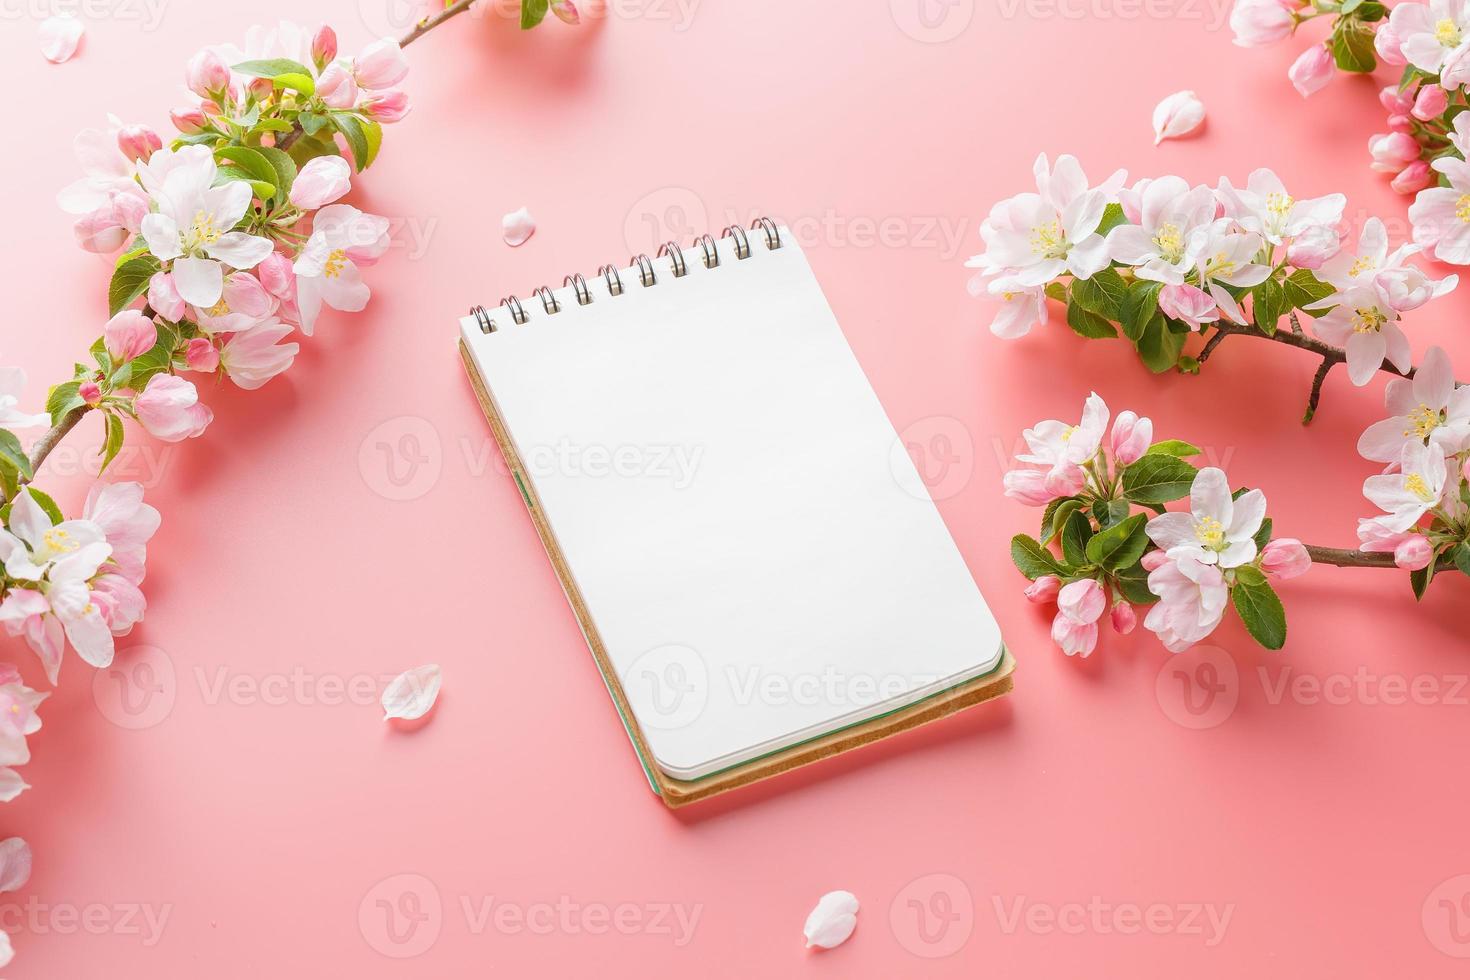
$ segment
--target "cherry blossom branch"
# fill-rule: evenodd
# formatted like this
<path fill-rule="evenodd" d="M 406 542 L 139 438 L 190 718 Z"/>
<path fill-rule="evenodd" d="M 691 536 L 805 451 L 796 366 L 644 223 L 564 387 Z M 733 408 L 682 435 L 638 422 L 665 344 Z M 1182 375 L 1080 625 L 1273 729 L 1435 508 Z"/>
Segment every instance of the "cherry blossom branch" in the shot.
<path fill-rule="evenodd" d="M 67 412 L 58 423 L 45 433 L 37 442 L 32 450 L 31 460 L 32 472 L 37 471 L 50 453 L 93 407 L 85 404 L 76 407 Z"/>
<path fill-rule="evenodd" d="M 412 29 L 399 40 L 400 47 L 406 47 L 420 37 L 449 20 L 468 10 L 474 0 L 459 0 L 438 13 L 417 22 Z"/>
<path fill-rule="evenodd" d="M 1309 544 L 1304 546 L 1314 563 L 1332 565 L 1338 567 L 1386 568 L 1396 569 L 1395 556 L 1389 552 L 1378 553 L 1318 546 Z M 1442 558 L 1438 566 L 1437 571 L 1446 571 L 1454 567 L 1454 562 L 1448 558 Z"/>

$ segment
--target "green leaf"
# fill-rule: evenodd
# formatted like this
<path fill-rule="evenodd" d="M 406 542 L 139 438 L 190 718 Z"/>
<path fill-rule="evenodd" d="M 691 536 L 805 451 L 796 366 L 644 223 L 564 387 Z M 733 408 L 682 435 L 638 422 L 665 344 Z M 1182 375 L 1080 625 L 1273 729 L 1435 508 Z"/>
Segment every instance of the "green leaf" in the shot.
<path fill-rule="evenodd" d="M 1270 543 L 1273 526 L 1273 520 L 1269 517 L 1265 517 L 1262 522 L 1261 525 L 1253 539 L 1259 553 Z"/>
<path fill-rule="evenodd" d="M 1099 226 L 1095 232 L 1100 235 L 1105 236 L 1114 228 L 1129 223 L 1125 213 L 1121 205 L 1113 201 L 1106 206 Z"/>
<path fill-rule="evenodd" d="M 1285 614 L 1281 601 L 1263 574 L 1252 566 L 1242 566 L 1237 572 L 1237 580 L 1232 592 L 1233 603 L 1246 628 L 1257 641 L 1268 650 L 1280 650 L 1285 643 L 1287 629 Z"/>
<path fill-rule="evenodd" d="M 1470 541 L 1462 541 L 1454 548 L 1453 555 L 1456 566 L 1461 573 L 1470 576 Z"/>
<path fill-rule="evenodd" d="M 117 455 L 124 443 L 124 429 L 122 421 L 119 417 L 111 412 L 106 412 L 105 417 L 105 442 L 100 454 L 103 458 L 98 474 L 102 473 Z"/>
<path fill-rule="evenodd" d="M 330 126 L 330 119 L 320 114 L 309 112 L 302 112 L 298 117 L 298 122 L 307 136 L 315 136 L 323 129 Z"/>
<path fill-rule="evenodd" d="M 289 179 L 294 180 L 295 166 L 286 153 L 272 148 L 256 148 L 231 145 L 215 149 L 215 160 L 221 164 L 233 164 L 221 168 L 221 172 L 229 172 L 231 176 L 249 180 L 255 187 L 257 196 L 266 201 L 280 191 L 282 198 L 289 187 L 289 181 L 285 188 L 281 187 L 283 175 L 271 158 L 267 157 L 266 150 L 284 159 L 290 164 Z M 269 193 L 261 193 L 262 188 L 269 188 Z"/>
<path fill-rule="evenodd" d="M 1123 301 L 1128 291 L 1127 285 L 1115 270 L 1106 268 L 1087 280 L 1074 280 L 1071 286 L 1072 299 L 1085 309 L 1097 314 L 1107 321 L 1119 320 Z"/>
<path fill-rule="evenodd" d="M 1052 554 L 1029 535 L 1019 534 L 1011 540 L 1011 557 L 1017 568 L 1029 579 L 1034 580 L 1044 575 L 1064 575 L 1065 571 Z"/>
<path fill-rule="evenodd" d="M 287 152 L 271 147 L 263 147 L 254 148 L 267 162 L 274 174 L 273 182 L 283 200 L 288 196 L 298 172 L 296 163 Z"/>
<path fill-rule="evenodd" d="M 1139 561 L 1149 542 L 1145 529 L 1146 518 L 1145 514 L 1136 514 L 1120 522 L 1104 529 L 1089 540 L 1086 547 L 1086 556 L 1089 561 L 1110 570 L 1116 570 L 1129 567 Z"/>
<path fill-rule="evenodd" d="M 549 0 L 522 0 L 520 25 L 523 30 L 527 30 L 536 27 L 545 17 L 549 9 Z"/>
<path fill-rule="evenodd" d="M 1422 600 L 1430 583 L 1433 579 L 1438 558 L 1437 553 L 1425 568 L 1410 573 L 1410 583 L 1416 600 Z"/>
<path fill-rule="evenodd" d="M 1335 288 L 1319 280 L 1310 269 L 1298 269 L 1283 282 L 1284 302 L 1288 308 L 1304 309 L 1327 298 L 1335 292 Z"/>
<path fill-rule="evenodd" d="M 1364 0 L 1357 7 L 1355 12 L 1358 19 L 1366 23 L 1378 22 L 1388 15 L 1388 8 L 1382 3 L 1375 0 Z"/>
<path fill-rule="evenodd" d="M 153 348 L 129 362 L 130 374 L 126 382 L 132 390 L 141 392 L 153 376 L 170 369 L 173 353 L 179 344 L 178 333 L 164 321 L 155 321 L 158 334 L 158 340 Z"/>
<path fill-rule="evenodd" d="M 1091 524 L 1086 515 L 1080 512 L 1073 512 L 1068 518 L 1062 530 L 1061 539 L 1063 554 L 1068 564 L 1076 568 L 1088 564 L 1086 550 L 1089 542 L 1093 535 Z"/>
<path fill-rule="evenodd" d="M 1253 299 L 1253 314 L 1256 325 L 1270 336 L 1275 334 L 1279 320 L 1289 307 L 1285 299 L 1284 286 L 1274 278 L 1267 278 L 1251 291 Z"/>
<path fill-rule="evenodd" d="M 1097 339 L 1116 338 L 1117 330 L 1103 317 L 1082 307 L 1077 301 L 1074 294 L 1073 301 L 1068 304 L 1067 313 L 1067 322 L 1074 332 L 1089 339 Z"/>
<path fill-rule="evenodd" d="M 248 172 L 232 165 L 226 165 L 218 168 L 217 173 L 221 183 L 235 181 L 242 181 L 250 184 L 252 189 L 252 196 L 265 201 L 275 196 L 276 188 L 274 184 L 253 179 Z"/>
<path fill-rule="evenodd" d="M 1146 323 L 1143 333 L 1135 345 L 1142 361 L 1154 374 L 1171 370 L 1177 365 L 1188 334 L 1187 328 L 1176 330 L 1169 319 L 1159 313 Z"/>
<path fill-rule="evenodd" d="M 52 426 L 59 425 L 64 416 L 77 407 L 85 403 L 78 393 L 81 382 L 73 380 L 53 386 L 48 393 L 46 404 L 46 410 L 50 414 Z"/>
<path fill-rule="evenodd" d="M 1116 573 L 1113 580 L 1127 601 L 1136 605 L 1147 605 L 1159 600 L 1149 589 L 1147 583 L 1148 573 L 1139 562 L 1130 567 Z"/>
<path fill-rule="evenodd" d="M 1121 498 L 1101 502 L 1093 507 L 1093 513 L 1101 528 L 1118 524 L 1129 517 L 1132 509 L 1129 501 Z"/>
<path fill-rule="evenodd" d="M 54 500 L 47 494 L 31 485 L 28 490 L 35 501 L 51 520 L 53 524 L 60 524 L 65 520 L 61 510 Z"/>
<path fill-rule="evenodd" d="M 1126 336 L 1137 345 L 1151 319 L 1162 319 L 1162 315 L 1158 308 L 1158 296 L 1163 284 L 1144 280 L 1137 280 L 1129 286 L 1120 306 L 1120 314 L 1119 321 Z"/>
<path fill-rule="evenodd" d="M 1198 470 L 1187 461 L 1171 456 L 1159 454 L 1147 454 L 1124 469 L 1122 476 L 1125 493 L 1133 501 L 1143 504 L 1162 504 L 1177 500 L 1189 494 Z"/>
<path fill-rule="evenodd" d="M 121 264 L 114 270 L 108 291 L 110 316 L 114 316 L 129 306 L 147 290 L 150 278 L 162 268 L 157 259 L 150 254 L 131 259 Z"/>
<path fill-rule="evenodd" d="M 1203 451 L 1192 444 L 1182 440 L 1163 440 L 1153 444 L 1148 450 L 1146 454 L 1154 454 L 1185 458 L 1200 455 Z"/>
<path fill-rule="evenodd" d="M 315 94 L 315 85 L 310 69 L 296 61 L 283 58 L 247 61 L 233 66 L 234 70 L 242 74 L 253 77 L 269 78 L 276 87 L 292 89 L 306 96 Z"/>
<path fill-rule="evenodd" d="M 1377 64 L 1373 40 L 1373 31 L 1354 18 L 1339 18 L 1330 40 L 1330 49 L 1337 67 L 1348 72 L 1365 73 L 1373 71 Z"/>
<path fill-rule="evenodd" d="M 28 481 L 33 475 L 30 460 L 26 455 L 18 438 L 12 432 L 0 428 L 0 465 L 7 465 Z"/>
<path fill-rule="evenodd" d="M 375 158 L 382 139 L 381 126 L 370 120 L 363 120 L 352 114 L 341 114 L 334 117 L 337 128 L 346 138 L 351 149 L 356 172 L 361 172 L 369 166 Z"/>
<path fill-rule="evenodd" d="M 1045 546 L 1060 532 L 1073 512 L 1081 506 L 1082 502 L 1079 498 L 1073 497 L 1055 499 L 1048 504 L 1043 516 L 1040 543 Z"/>

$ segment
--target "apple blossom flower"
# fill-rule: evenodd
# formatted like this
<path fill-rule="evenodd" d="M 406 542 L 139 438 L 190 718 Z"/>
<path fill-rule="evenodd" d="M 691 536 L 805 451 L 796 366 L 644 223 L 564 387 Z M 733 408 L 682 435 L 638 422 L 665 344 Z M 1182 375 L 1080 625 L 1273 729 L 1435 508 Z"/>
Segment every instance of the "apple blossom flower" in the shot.
<path fill-rule="evenodd" d="M 1043 506 L 1060 497 L 1075 495 L 1084 488 L 1086 479 L 1084 471 L 1079 467 L 1071 466 L 1056 472 L 1033 468 L 1020 468 L 1007 471 L 1003 476 L 1004 494 L 1028 506 Z"/>
<path fill-rule="evenodd" d="M 1050 636 L 1066 656 L 1088 657 L 1096 647 L 1099 631 L 1097 622 L 1080 623 L 1059 611 L 1054 618 Z"/>
<path fill-rule="evenodd" d="M 1209 294 L 1192 285 L 1182 284 L 1172 284 L 1164 287 L 1159 294 L 1158 301 L 1160 310 L 1167 316 L 1185 323 L 1193 330 L 1199 331 L 1203 324 L 1219 321 L 1220 313 L 1216 300 Z"/>
<path fill-rule="evenodd" d="M 1041 487 L 1053 497 L 1075 494 L 1086 482 L 1082 467 L 1096 456 L 1107 429 L 1110 413 L 1102 399 L 1094 392 L 1086 400 L 1081 421 L 1075 426 L 1055 420 L 1046 420 L 1022 432 L 1030 452 L 1016 456 L 1018 461 L 1042 468 L 1031 472 L 1041 473 Z M 1007 474 L 1007 495 L 1019 496 L 1011 492 L 1014 481 L 1017 489 L 1035 490 L 1034 477 L 1012 476 L 1029 471 L 1014 470 Z"/>
<path fill-rule="evenodd" d="M 1409 312 L 1456 289 L 1459 281 L 1458 275 L 1451 275 L 1439 280 L 1431 279 L 1422 269 L 1412 265 L 1401 264 L 1380 271 L 1376 279 L 1376 285 L 1392 309 L 1400 313 Z"/>
<path fill-rule="evenodd" d="M 116 573 L 135 585 L 140 584 L 145 577 L 146 545 L 161 524 L 161 517 L 157 509 L 144 502 L 144 488 L 137 482 L 95 483 L 88 493 L 83 510 L 83 518 L 98 526 L 112 550 L 111 558 L 116 567 Z"/>
<path fill-rule="evenodd" d="M 1394 549 L 1394 560 L 1397 567 L 1406 571 L 1417 571 L 1426 567 L 1434 557 L 1434 551 L 1428 539 L 1423 534 L 1409 534 Z"/>
<path fill-rule="evenodd" d="M 362 282 L 357 262 L 372 261 L 384 254 L 389 246 L 388 219 L 367 214 L 347 205 L 334 204 L 320 210 L 314 218 L 312 234 L 300 252 L 293 267 L 297 285 L 297 302 L 303 334 L 310 336 L 323 304 L 340 311 L 355 312 L 364 308 L 370 297 L 370 289 Z"/>
<path fill-rule="evenodd" d="M 1001 299 L 1001 305 L 990 327 L 991 333 L 1003 339 L 1015 339 L 1026 335 L 1038 324 L 1044 326 L 1049 322 L 1049 311 L 1043 286 L 1022 286 L 1011 276 L 995 276 L 979 271 L 970 280 L 967 287 L 972 295 L 990 294 Z"/>
<path fill-rule="evenodd" d="M 1206 111 L 1203 103 L 1192 90 L 1184 90 L 1164 98 L 1154 109 L 1152 120 L 1156 146 L 1168 139 L 1175 139 L 1188 135 L 1198 129 L 1205 119 Z"/>
<path fill-rule="evenodd" d="M 1269 168 L 1260 168 L 1251 173 L 1244 188 L 1235 188 L 1226 177 L 1220 179 L 1216 194 L 1227 216 L 1234 219 L 1246 230 L 1258 233 L 1274 246 L 1282 244 L 1288 239 L 1303 235 L 1316 229 L 1331 228 L 1340 222 L 1346 205 L 1346 196 L 1340 193 L 1299 200 L 1291 195 L 1279 177 Z"/>
<path fill-rule="evenodd" d="M 1412 226 L 1415 243 L 1428 249 L 1434 258 L 1447 263 L 1461 265 L 1470 264 L 1470 162 L 1449 156 L 1433 160 L 1429 166 L 1446 177 L 1449 187 L 1433 187 L 1420 191 L 1408 212 Z"/>
<path fill-rule="evenodd" d="M 1379 95 L 1380 103 L 1389 115 L 1406 115 L 1411 112 L 1418 92 L 1418 82 L 1414 81 L 1406 88 L 1401 89 L 1398 85 L 1390 85 L 1381 89 Z"/>
<path fill-rule="evenodd" d="M 1030 602 L 1042 604 L 1054 601 L 1058 596 L 1061 586 L 1061 580 L 1056 575 L 1043 575 L 1034 580 L 1024 591 L 1024 595 Z"/>
<path fill-rule="evenodd" d="M 305 210 L 315 210 L 337 201 L 350 190 L 351 165 L 340 156 L 329 155 L 314 158 L 300 168 L 289 195 L 290 203 L 296 207 Z"/>
<path fill-rule="evenodd" d="M 85 29 L 83 22 L 68 12 L 46 18 L 38 27 L 38 37 L 44 59 L 54 63 L 63 63 L 69 60 L 79 48 Z"/>
<path fill-rule="evenodd" d="M 1149 181 L 1139 197 L 1139 223 L 1121 225 L 1113 229 L 1107 237 L 1107 257 L 1126 265 L 1135 266 L 1137 277 L 1179 286 L 1194 266 L 1188 245 L 1194 232 L 1215 220 L 1216 202 L 1210 189 L 1203 186 L 1192 188 L 1179 176 L 1167 176 Z"/>
<path fill-rule="evenodd" d="M 1412 365 L 1410 344 L 1399 325 L 1400 316 L 1378 286 L 1353 286 L 1307 308 L 1311 310 L 1331 309 L 1314 320 L 1314 330 L 1323 340 L 1346 349 L 1346 363 L 1352 384 L 1362 387 L 1370 381 L 1386 359 L 1401 371 L 1407 371 Z"/>
<path fill-rule="evenodd" d="M 1287 0 L 1237 0 L 1230 17 L 1230 25 L 1235 35 L 1234 44 L 1243 47 L 1262 46 L 1280 41 L 1291 35 L 1297 27 L 1297 19 L 1294 13 L 1295 5 Z"/>
<path fill-rule="evenodd" d="M 50 615 L 50 605 L 41 591 L 23 587 L 12 587 L 0 607 L 0 622 L 11 637 L 22 637 L 39 658 L 51 684 L 56 683 L 64 647 L 64 631 L 59 620 Z"/>
<path fill-rule="evenodd" d="M 1321 43 L 1307 49 L 1293 64 L 1289 69 L 1288 76 L 1293 85 L 1303 97 L 1307 97 L 1319 91 L 1331 82 L 1336 73 L 1336 66 L 1331 52 Z"/>
<path fill-rule="evenodd" d="M 1110 614 L 1111 624 L 1115 632 L 1124 635 L 1130 634 L 1136 627 L 1137 623 L 1136 612 L 1131 604 L 1123 600 L 1119 600 L 1113 606 Z"/>
<path fill-rule="evenodd" d="M 1233 295 L 1226 287 L 1248 289 L 1258 285 L 1271 275 L 1271 266 L 1253 261 L 1265 246 L 1262 236 L 1254 232 L 1242 233 L 1232 230 L 1234 223 L 1231 218 L 1222 218 L 1192 232 L 1188 246 L 1188 260 L 1198 271 L 1200 289 L 1205 291 L 1224 315 L 1235 322 L 1244 324 L 1246 319 Z M 1177 306 L 1185 306 L 1195 313 L 1208 313 L 1207 309 L 1181 302 L 1177 289 L 1186 287 L 1166 286 L 1166 290 L 1175 289 L 1172 302 Z"/>
<path fill-rule="evenodd" d="M 183 298 L 179 296 L 171 274 L 165 271 L 159 271 L 151 277 L 147 294 L 148 305 L 158 314 L 166 320 L 173 322 L 181 321 L 186 314 L 186 305 Z"/>
<path fill-rule="evenodd" d="M 170 374 L 158 373 L 149 379 L 144 390 L 135 397 L 133 407 L 137 419 L 152 435 L 166 442 L 175 442 L 202 434 L 213 418 L 212 410 L 199 402 L 196 388 L 191 382 Z"/>
<path fill-rule="evenodd" d="M 358 86 L 349 69 L 340 63 L 334 63 L 326 67 L 316 84 L 316 93 L 329 107 L 343 109 L 355 107 L 358 96 Z"/>
<path fill-rule="evenodd" d="M 310 47 L 311 62 L 319 72 L 337 57 L 338 43 L 334 30 L 329 25 L 322 25 L 312 37 Z"/>
<path fill-rule="evenodd" d="M 142 620 L 146 611 L 146 599 L 137 585 L 122 575 L 103 571 L 90 582 L 90 600 L 97 608 L 110 633 L 115 637 L 126 635 L 136 623 Z"/>
<path fill-rule="evenodd" d="M 1059 610 L 1078 623 L 1096 622 L 1106 608 L 1107 597 L 1106 591 L 1100 582 L 1089 578 L 1071 582 L 1060 589 L 1057 600 Z"/>
<path fill-rule="evenodd" d="M 267 292 L 279 299 L 286 300 L 294 299 L 295 289 L 295 275 L 291 259 L 279 252 L 273 252 L 258 265 L 255 271 L 257 276 Z"/>
<path fill-rule="evenodd" d="M 279 343 L 293 328 L 277 320 L 271 320 L 243 332 L 234 334 L 219 350 L 219 362 L 233 382 L 240 388 L 251 390 L 259 388 L 273 377 L 289 368 L 299 350 L 298 343 Z"/>
<path fill-rule="evenodd" d="M 231 71 L 213 50 L 203 49 L 196 53 L 187 63 L 185 71 L 185 82 L 190 91 L 202 98 L 218 101 L 228 90 L 231 79 Z"/>
<path fill-rule="evenodd" d="M 1189 556 L 1175 560 L 1154 560 L 1155 568 L 1151 570 L 1148 579 L 1149 589 L 1161 600 L 1151 607 L 1144 621 L 1144 627 L 1157 635 L 1161 643 L 1171 652 L 1179 653 L 1208 637 L 1222 621 L 1229 599 L 1229 591 L 1220 568 L 1213 564 L 1205 564 Z"/>
<path fill-rule="evenodd" d="M 1292 579 L 1306 573 L 1312 565 L 1312 560 L 1304 545 L 1299 540 L 1292 538 L 1278 538 L 1270 541 L 1261 552 L 1260 568 L 1269 577 L 1282 581 Z"/>
<path fill-rule="evenodd" d="M 1015 196 L 996 205 L 980 229 L 987 251 L 968 260 L 965 266 L 1012 278 L 1021 287 L 1041 286 L 1067 272 L 1080 279 L 1089 279 L 1108 265 L 1108 257 L 1104 239 L 1097 233 L 1110 195 L 1122 181 L 1121 171 L 1099 188 L 1089 189 L 1087 179 L 1076 159 L 1068 154 L 1059 158 L 1053 171 L 1045 154 L 1038 156 L 1033 168 L 1039 191 Z"/>
<path fill-rule="evenodd" d="M 278 305 L 276 299 L 265 288 L 257 277 L 248 272 L 235 272 L 225 277 L 218 302 L 207 309 L 193 308 L 190 315 L 203 334 L 210 334 L 248 330 L 263 322 L 274 313 Z"/>
<path fill-rule="evenodd" d="M 113 635 L 97 604 L 93 602 L 88 582 L 98 571 L 110 550 L 106 543 L 98 543 L 87 546 L 57 561 L 51 569 L 45 587 L 45 597 L 52 615 L 59 620 L 68 641 L 84 661 L 95 667 L 108 667 L 112 661 L 115 649 Z"/>
<path fill-rule="evenodd" d="M 1129 465 L 1144 455 L 1152 444 L 1153 434 L 1153 424 L 1150 418 L 1138 416 L 1129 409 L 1119 413 L 1115 420 L 1111 431 L 1109 448 L 1116 464 L 1123 466 Z"/>
<path fill-rule="evenodd" d="M 186 346 L 185 355 L 186 363 L 191 370 L 207 373 L 212 373 L 217 370 L 219 363 L 219 352 L 209 337 L 197 337 L 191 339 Z"/>
<path fill-rule="evenodd" d="M 237 179 L 213 187 L 218 170 L 211 151 L 204 146 L 186 146 L 160 161 L 170 151 L 161 151 L 139 168 L 140 176 L 159 210 L 144 217 L 141 231 L 154 257 L 170 263 L 174 284 L 180 296 L 193 306 L 208 309 L 220 301 L 224 283 L 224 262 L 239 270 L 249 270 L 274 250 L 269 239 L 233 230 L 248 211 L 253 192 L 250 183 Z"/>
<path fill-rule="evenodd" d="M 1249 563 L 1256 557 L 1257 547 L 1253 539 L 1265 517 L 1266 501 L 1261 490 L 1251 490 L 1233 500 L 1224 470 L 1214 467 L 1199 470 L 1191 490 L 1191 513 L 1169 512 L 1151 519 L 1146 526 L 1147 536 L 1175 562 L 1187 559 L 1228 569 Z"/>
<path fill-rule="evenodd" d="M 12 501 L 6 529 L 0 529 L 0 560 L 10 578 L 37 582 L 45 577 L 58 560 L 98 544 L 105 544 L 105 534 L 95 523 L 87 520 L 69 520 L 56 524 L 35 499 L 28 487 L 23 487 Z"/>
<path fill-rule="evenodd" d="M 1407 195 L 1414 194 L 1430 186 L 1436 181 L 1428 161 L 1417 160 L 1411 163 L 1396 175 L 1390 183 L 1390 187 L 1396 192 Z"/>
<path fill-rule="evenodd" d="M 1354 251 L 1344 250 L 1322 266 L 1319 278 L 1342 292 L 1356 286 L 1368 286 L 1374 284 L 1382 273 L 1402 268 L 1407 258 L 1422 250 L 1418 244 L 1406 244 L 1389 253 L 1387 229 L 1381 219 L 1373 216 L 1365 222 Z"/>
<path fill-rule="evenodd" d="M 1398 4 L 1391 12 L 1388 26 L 1399 41 L 1399 50 L 1408 63 L 1431 75 L 1439 75 L 1447 58 L 1464 44 L 1466 27 L 1470 24 L 1470 12 L 1461 0 L 1433 0 L 1428 4 L 1411 2 Z"/>
<path fill-rule="evenodd" d="M 124 310 L 110 319 L 104 327 L 103 336 L 105 347 L 113 362 L 119 364 L 133 359 L 151 350 L 157 342 L 157 330 L 152 320 L 138 310 Z"/>
<path fill-rule="evenodd" d="M 1409 163 L 1420 158 L 1421 150 L 1419 143 L 1408 133 L 1396 131 L 1386 134 L 1376 134 L 1369 140 L 1369 150 L 1373 160 L 1370 168 L 1376 171 L 1393 174 L 1401 172 Z"/>
<path fill-rule="evenodd" d="M 1429 85 L 1421 88 L 1415 100 L 1411 114 L 1418 120 L 1427 122 L 1435 119 L 1444 113 L 1448 106 L 1448 95 L 1442 87 L 1435 85 Z"/>
<path fill-rule="evenodd" d="M 0 427 L 11 429 L 39 427 L 50 424 L 50 416 L 46 413 L 26 413 L 19 410 L 20 395 L 26 384 L 26 373 L 20 367 L 0 367 Z"/>
<path fill-rule="evenodd" d="M 408 74 L 409 66 L 397 39 L 384 38 L 369 45 L 352 63 L 352 72 L 358 86 L 366 90 L 383 90 L 393 88 Z"/>
<path fill-rule="evenodd" d="M 1383 64 L 1393 67 L 1401 67 L 1408 62 L 1401 49 L 1401 40 L 1390 22 L 1380 24 L 1374 36 L 1374 45 L 1378 58 Z"/>
<path fill-rule="evenodd" d="M 1308 229 L 1291 240 L 1287 247 L 1287 262 L 1296 268 L 1317 270 L 1341 251 L 1341 238 L 1335 228 L 1324 226 L 1316 226 Z"/>
<path fill-rule="evenodd" d="M 134 196 L 141 200 L 146 211 L 146 199 L 134 178 L 137 165 L 136 160 L 128 157 L 119 146 L 119 136 L 127 127 L 117 117 L 109 115 L 107 130 L 89 128 L 81 131 L 73 138 L 73 149 L 84 175 L 61 190 L 56 197 L 58 206 L 68 214 L 93 216 L 94 224 L 113 216 L 118 195 Z"/>
<path fill-rule="evenodd" d="M 1442 500 L 1448 473 L 1444 448 L 1438 444 L 1412 441 L 1404 445 L 1399 462 L 1401 471 L 1368 477 L 1364 485 L 1364 496 L 1386 513 L 1371 520 L 1388 533 L 1406 532 Z M 1360 538 L 1364 532 L 1360 523 Z"/>

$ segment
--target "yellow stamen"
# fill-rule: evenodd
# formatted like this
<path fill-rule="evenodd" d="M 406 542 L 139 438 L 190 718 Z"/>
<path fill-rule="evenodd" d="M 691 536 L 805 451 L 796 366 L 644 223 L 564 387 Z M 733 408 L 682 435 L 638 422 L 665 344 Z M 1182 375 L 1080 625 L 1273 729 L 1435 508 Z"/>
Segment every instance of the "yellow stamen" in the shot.
<path fill-rule="evenodd" d="M 1453 48 L 1458 46 L 1463 35 L 1455 21 L 1449 18 L 1443 18 L 1435 24 L 1435 38 L 1445 47 Z"/>
<path fill-rule="evenodd" d="M 1426 503 L 1433 502 L 1435 497 L 1420 474 L 1408 474 L 1404 479 L 1404 489 Z"/>
<path fill-rule="evenodd" d="M 1373 257 L 1367 256 L 1363 256 L 1357 258 L 1349 270 L 1349 277 L 1356 278 L 1360 276 L 1376 267 L 1376 261 Z"/>
<path fill-rule="evenodd" d="M 231 311 L 225 299 L 223 297 L 212 307 L 205 311 L 208 316 L 217 318 L 228 315 Z"/>
<path fill-rule="evenodd" d="M 1360 334 L 1380 332 L 1382 328 L 1388 321 L 1388 316 L 1378 309 L 1370 307 L 1365 309 L 1357 309 L 1352 318 L 1353 331 Z"/>
<path fill-rule="evenodd" d="M 1030 241 L 1034 253 L 1041 257 L 1049 259 L 1065 258 L 1068 249 L 1065 236 L 1058 220 L 1047 224 L 1035 226 L 1032 230 Z"/>
<path fill-rule="evenodd" d="M 1421 439 L 1427 439 L 1430 434 L 1442 424 L 1441 412 L 1425 404 L 1421 404 L 1407 415 L 1409 427 L 1403 431 L 1405 436 L 1416 436 Z"/>
<path fill-rule="evenodd" d="M 1226 542 L 1226 534 L 1224 526 L 1216 519 L 1212 517 L 1205 517 L 1197 521 L 1195 525 L 1195 534 L 1200 544 L 1211 550 L 1221 550 Z"/>
<path fill-rule="evenodd" d="M 1172 223 L 1167 223 L 1160 226 L 1153 239 L 1153 243 L 1158 251 L 1159 256 L 1171 263 L 1175 263 L 1184 257 L 1184 243 L 1181 231 L 1178 226 Z"/>
<path fill-rule="evenodd" d="M 1268 211 L 1278 217 L 1285 217 L 1294 206 L 1295 200 L 1287 193 L 1273 193 L 1267 196 L 1266 206 Z"/>
<path fill-rule="evenodd" d="M 203 210 L 198 210 L 195 215 L 190 225 L 185 231 L 182 244 L 186 253 L 215 242 L 222 236 L 223 230 L 215 225 L 213 216 Z"/>
<path fill-rule="evenodd" d="M 1460 196 L 1457 200 L 1455 213 L 1457 218 L 1463 223 L 1470 223 L 1470 192 Z"/>
<path fill-rule="evenodd" d="M 324 264 L 323 274 L 329 278 L 334 278 L 340 275 L 346 263 L 347 257 L 344 249 L 334 249 L 329 254 Z"/>
<path fill-rule="evenodd" d="M 75 550 L 80 546 L 64 529 L 53 528 L 43 533 L 43 540 L 49 550 L 56 552 L 67 552 Z"/>

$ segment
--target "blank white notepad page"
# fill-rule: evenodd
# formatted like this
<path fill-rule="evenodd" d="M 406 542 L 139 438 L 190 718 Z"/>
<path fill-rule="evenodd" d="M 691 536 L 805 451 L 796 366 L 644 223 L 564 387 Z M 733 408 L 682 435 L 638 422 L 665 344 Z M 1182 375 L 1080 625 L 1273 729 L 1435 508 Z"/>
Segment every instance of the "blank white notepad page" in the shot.
<path fill-rule="evenodd" d="M 684 251 L 688 274 L 675 278 L 666 257 L 655 260 L 656 284 L 641 286 L 636 270 L 622 270 L 623 295 L 611 295 L 600 276 L 589 280 L 593 301 L 579 306 L 570 288 L 555 291 L 561 312 L 546 313 L 540 300 L 525 301 L 529 322 L 516 325 L 503 307 L 492 312 L 497 330 L 485 335 L 471 318 L 462 322 L 463 335 L 525 467 L 526 473 L 659 767 L 676 778 L 697 778 L 902 706 L 994 669 L 1002 654 L 1000 631 L 836 322 L 797 242 L 782 228 L 782 247 L 772 250 L 753 232 L 749 259 L 737 260 L 731 240 L 720 240 L 718 267 L 705 268 L 698 248 Z"/>

